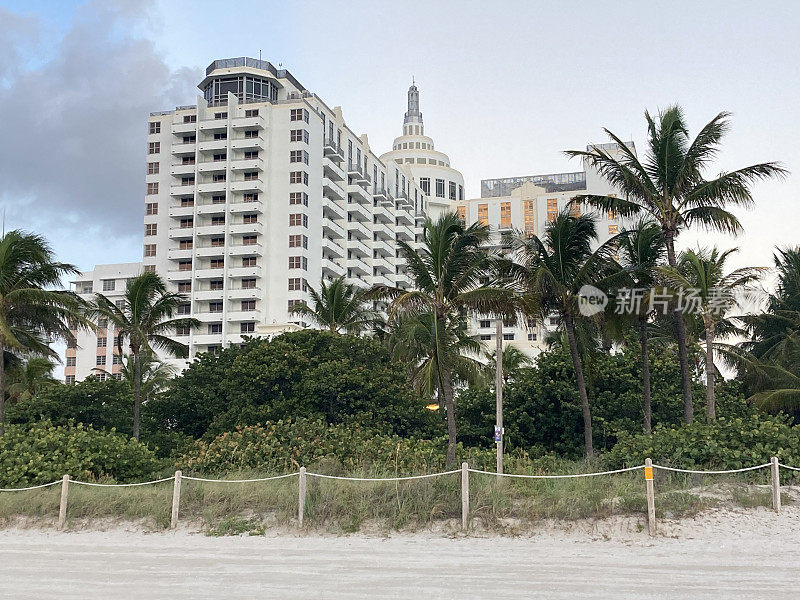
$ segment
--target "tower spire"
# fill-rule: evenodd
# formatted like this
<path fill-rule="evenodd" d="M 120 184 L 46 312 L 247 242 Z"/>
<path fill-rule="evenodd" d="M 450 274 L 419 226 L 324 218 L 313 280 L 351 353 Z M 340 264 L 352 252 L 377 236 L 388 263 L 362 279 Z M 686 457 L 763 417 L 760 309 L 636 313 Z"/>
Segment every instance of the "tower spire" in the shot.
<path fill-rule="evenodd" d="M 404 128 L 408 125 L 413 124 L 422 126 L 423 123 L 422 114 L 419 109 L 419 91 L 415 83 L 414 77 L 412 75 L 412 84 L 409 88 L 408 91 L 407 112 L 405 113 L 404 124 Z"/>

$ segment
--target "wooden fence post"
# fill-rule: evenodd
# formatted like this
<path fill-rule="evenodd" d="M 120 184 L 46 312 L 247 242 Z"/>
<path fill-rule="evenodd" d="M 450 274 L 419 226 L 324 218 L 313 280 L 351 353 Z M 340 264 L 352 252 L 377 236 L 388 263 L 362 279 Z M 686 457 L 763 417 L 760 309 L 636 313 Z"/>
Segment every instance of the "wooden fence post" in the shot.
<path fill-rule="evenodd" d="M 468 528 L 469 508 L 469 479 L 468 462 L 462 462 L 461 474 L 462 502 L 462 508 L 461 512 L 462 522 L 462 529 L 466 530 Z"/>
<path fill-rule="evenodd" d="M 299 478 L 298 514 L 298 524 L 299 528 L 303 528 L 304 516 L 304 509 L 306 497 L 306 467 L 300 467 Z"/>
<path fill-rule="evenodd" d="M 652 460 L 648 457 L 645 461 L 645 466 L 644 470 L 646 486 L 646 493 L 648 513 L 648 523 L 649 535 L 652 537 L 656 535 L 656 518 L 654 496 L 654 485 Z"/>
<path fill-rule="evenodd" d="M 170 528 L 174 529 L 178 526 L 180 497 L 181 491 L 181 479 L 182 473 L 180 470 L 176 470 L 174 477 L 173 493 Z"/>
<path fill-rule="evenodd" d="M 781 509 L 780 486 L 779 471 L 779 463 L 777 457 L 771 457 L 771 469 L 772 491 L 772 501 L 773 509 L 778 513 L 780 513 Z"/>
<path fill-rule="evenodd" d="M 70 475 L 65 474 L 62 479 L 61 494 L 59 512 L 58 524 L 57 526 L 58 530 L 63 530 L 66 522 L 68 495 Z"/>

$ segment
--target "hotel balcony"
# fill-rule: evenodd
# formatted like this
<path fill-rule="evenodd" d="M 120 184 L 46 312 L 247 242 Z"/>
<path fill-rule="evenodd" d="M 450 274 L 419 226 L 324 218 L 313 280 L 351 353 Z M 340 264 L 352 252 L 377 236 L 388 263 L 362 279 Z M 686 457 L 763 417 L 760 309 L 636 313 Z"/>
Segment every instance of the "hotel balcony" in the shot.
<path fill-rule="evenodd" d="M 238 223 L 229 225 L 229 233 L 234 234 L 242 234 L 246 235 L 251 234 L 259 234 L 263 233 L 263 224 L 259 222 L 254 223 Z"/>
<path fill-rule="evenodd" d="M 326 176 L 335 181 L 346 181 L 346 175 L 344 171 L 334 162 L 328 157 L 324 157 L 323 162 L 324 172 Z"/>
<path fill-rule="evenodd" d="M 396 221 L 397 223 L 413 227 L 415 223 L 415 219 L 413 215 L 409 212 L 404 210 L 399 210 L 395 212 Z"/>
<path fill-rule="evenodd" d="M 225 236 L 225 224 L 219 225 L 202 225 L 196 227 L 196 236 Z"/>
<path fill-rule="evenodd" d="M 254 179 L 252 180 L 239 180 L 231 182 L 230 187 L 231 191 L 238 192 L 243 192 L 258 191 L 262 189 L 263 183 L 261 179 Z"/>
<path fill-rule="evenodd" d="M 196 164 L 194 162 L 190 164 L 182 164 L 172 165 L 170 168 L 170 174 L 177 176 L 194 175 L 195 171 Z"/>
<path fill-rule="evenodd" d="M 221 139 L 219 140 L 208 140 L 199 142 L 197 146 L 198 151 L 203 152 L 207 152 L 223 150 L 227 150 L 228 143 L 228 139 Z"/>
<path fill-rule="evenodd" d="M 323 177 L 322 183 L 323 185 L 323 195 L 334 200 L 346 201 L 347 195 L 342 187 L 327 177 Z"/>
<path fill-rule="evenodd" d="M 362 241 L 356 238 L 351 238 L 346 241 L 346 247 L 349 253 L 356 256 L 367 257 L 372 256 L 372 252 L 368 246 Z"/>
<path fill-rule="evenodd" d="M 227 171 L 227 160 L 208 160 L 200 162 L 196 165 L 199 173 L 221 173 Z"/>
<path fill-rule="evenodd" d="M 259 310 L 247 311 L 231 311 L 230 309 L 227 313 L 227 321 L 230 322 L 255 321 L 259 321 L 261 314 Z"/>
<path fill-rule="evenodd" d="M 373 240 L 372 245 L 373 250 L 379 252 L 382 256 L 386 256 L 393 257 L 395 254 L 395 249 L 391 246 L 385 241 L 380 239 L 378 240 Z"/>
<path fill-rule="evenodd" d="M 259 299 L 261 296 L 261 288 L 238 288 L 236 289 L 229 289 L 227 292 L 227 297 L 232 300 L 240 300 Z"/>
<path fill-rule="evenodd" d="M 348 184 L 347 188 L 348 196 L 360 203 L 371 205 L 373 204 L 372 197 L 364 188 L 359 185 Z"/>
<path fill-rule="evenodd" d="M 215 194 L 224 194 L 226 189 L 226 181 L 220 182 L 212 182 L 200 183 L 197 187 L 198 193 Z"/>
<path fill-rule="evenodd" d="M 265 121 L 262 115 L 251 117 L 234 117 L 232 120 L 231 125 L 233 129 L 245 129 L 249 130 L 258 129 L 262 130 L 265 129 Z"/>
<path fill-rule="evenodd" d="M 351 258 L 346 261 L 346 267 L 354 273 L 359 274 L 362 276 L 368 276 L 372 274 L 372 267 L 362 260 L 357 258 Z"/>
<path fill-rule="evenodd" d="M 224 268 L 199 268 L 195 270 L 195 279 L 220 279 L 224 278 L 226 272 Z"/>
<path fill-rule="evenodd" d="M 347 230 L 353 237 L 370 240 L 372 237 L 371 233 L 364 224 L 357 221 L 348 221 L 347 226 Z"/>
<path fill-rule="evenodd" d="M 176 205 L 174 206 L 170 206 L 168 212 L 169 216 L 179 218 L 192 217 L 194 213 L 194 206 L 184 206 Z"/>
<path fill-rule="evenodd" d="M 373 197 L 378 200 L 382 202 L 388 201 L 388 196 L 387 192 L 384 187 L 373 191 Z"/>
<path fill-rule="evenodd" d="M 394 218 L 391 213 L 391 212 L 381 205 L 373 206 L 373 215 L 379 219 L 379 221 L 383 222 L 392 226 L 395 222 Z"/>
<path fill-rule="evenodd" d="M 251 201 L 238 200 L 229 204 L 229 211 L 234 214 L 243 213 L 263 213 L 263 203 L 261 200 Z"/>
<path fill-rule="evenodd" d="M 214 118 L 210 119 L 198 120 L 198 127 L 200 131 L 218 131 L 227 130 L 227 118 L 219 119 L 215 119 Z"/>
<path fill-rule="evenodd" d="M 182 260 L 191 259 L 195 250 L 192 249 L 169 248 L 168 251 L 168 260 Z"/>
<path fill-rule="evenodd" d="M 222 203 L 217 204 L 212 203 L 200 204 L 197 207 L 197 215 L 218 215 L 226 213 L 226 204 Z"/>
<path fill-rule="evenodd" d="M 189 183 L 185 185 L 181 184 L 170 186 L 170 196 L 190 196 L 194 194 L 195 188 L 195 183 Z"/>
<path fill-rule="evenodd" d="M 171 154 L 180 156 L 191 155 L 195 155 L 197 148 L 197 144 L 194 142 L 186 143 L 181 142 L 172 144 L 170 150 Z"/>
<path fill-rule="evenodd" d="M 325 197 L 322 201 L 322 206 L 323 216 L 333 220 L 345 220 L 345 211 L 337 202 Z"/>
<path fill-rule="evenodd" d="M 344 229 L 338 224 L 334 221 L 324 216 L 323 215 L 322 224 L 323 231 L 326 235 L 336 239 L 342 239 L 346 238 L 346 234 Z"/>
<path fill-rule="evenodd" d="M 182 137 L 185 134 L 191 134 L 196 132 L 197 128 L 197 123 L 195 122 L 183 123 L 185 122 L 179 122 L 177 123 L 172 123 L 171 128 L 171 132 Z"/>
<path fill-rule="evenodd" d="M 195 256 L 200 258 L 223 257 L 226 251 L 224 246 L 202 246 L 194 249 Z"/>
<path fill-rule="evenodd" d="M 383 223 L 374 223 L 372 227 L 374 234 L 385 240 L 392 242 L 395 240 L 395 236 L 394 227 L 388 225 Z"/>
<path fill-rule="evenodd" d="M 195 301 L 202 301 L 223 300 L 223 290 L 200 290 L 193 292 L 192 297 Z"/>
<path fill-rule="evenodd" d="M 231 144 L 230 143 L 231 150 L 263 150 L 265 146 L 264 140 L 260 138 L 238 138 L 230 140 Z"/>
<path fill-rule="evenodd" d="M 324 143 L 324 156 L 328 157 L 335 161 L 340 162 L 344 160 L 344 154 L 342 150 L 338 145 L 335 140 L 327 136 Z"/>
<path fill-rule="evenodd" d="M 263 250 L 262 244 L 250 244 L 246 245 L 242 244 L 230 244 L 227 251 L 230 256 L 262 256 Z"/>
<path fill-rule="evenodd" d="M 323 258 L 321 262 L 321 268 L 323 276 L 328 275 L 332 277 L 338 277 L 343 276 L 347 273 L 345 267 L 341 264 L 329 258 Z"/>
<path fill-rule="evenodd" d="M 347 203 L 348 221 L 358 221 L 368 223 L 372 222 L 372 215 L 368 208 L 357 202 L 350 201 Z"/>
<path fill-rule="evenodd" d="M 244 278 L 261 277 L 261 266 L 255 266 L 253 267 L 234 267 L 236 268 L 229 267 L 227 270 L 227 276 L 231 278 Z"/>
<path fill-rule="evenodd" d="M 248 159 L 239 159 L 231 160 L 231 170 L 234 172 L 264 170 L 265 166 L 264 160 L 260 158 Z"/>
<path fill-rule="evenodd" d="M 323 252 L 338 258 L 344 258 L 346 254 L 344 248 L 340 244 L 333 240 L 326 237 L 322 237 L 321 245 Z"/>

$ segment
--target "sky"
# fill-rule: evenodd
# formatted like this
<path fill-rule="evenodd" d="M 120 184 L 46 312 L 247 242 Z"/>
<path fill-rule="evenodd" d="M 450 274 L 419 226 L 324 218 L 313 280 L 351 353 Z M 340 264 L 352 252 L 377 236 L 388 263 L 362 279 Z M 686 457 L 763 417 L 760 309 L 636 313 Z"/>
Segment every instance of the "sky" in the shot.
<path fill-rule="evenodd" d="M 465 176 L 468 198 L 480 195 L 480 179 L 579 170 L 580 164 L 565 157 L 563 151 L 605 141 L 604 126 L 644 148 L 644 113 L 678 102 L 686 111 L 692 134 L 722 110 L 733 112 L 731 132 L 708 176 L 758 162 L 779 161 L 792 172 L 785 180 L 760 183 L 754 189 L 756 208 L 736 211 L 746 229 L 738 238 L 691 231 L 680 236 L 680 245 L 714 244 L 741 248 L 731 266 L 769 265 L 774 247 L 799 244 L 800 110 L 800 9 L 795 2 L 683 1 L 658 2 L 528 1 L 272 1 L 88 1 L 0 0 L 0 178 L 0 203 L 6 228 L 39 232 L 49 240 L 60 258 L 85 270 L 96 264 L 139 261 L 142 249 L 147 113 L 194 103 L 204 68 L 216 58 L 259 56 L 285 68 L 330 106 L 342 105 L 347 124 L 358 133 L 368 133 L 372 149 L 383 153 L 400 133 L 408 88 L 413 77 L 419 85 L 426 132 Z"/>

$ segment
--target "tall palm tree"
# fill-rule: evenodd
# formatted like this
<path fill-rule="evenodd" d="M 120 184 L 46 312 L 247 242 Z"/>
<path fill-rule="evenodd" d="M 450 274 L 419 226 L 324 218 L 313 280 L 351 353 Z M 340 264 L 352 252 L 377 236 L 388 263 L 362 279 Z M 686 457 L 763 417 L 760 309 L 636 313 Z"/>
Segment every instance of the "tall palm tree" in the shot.
<path fill-rule="evenodd" d="M 583 319 L 579 309 L 580 289 L 587 285 L 602 289 L 613 283 L 615 275 L 619 274 L 618 266 L 611 257 L 616 250 L 616 238 L 611 239 L 593 251 L 592 247 L 597 238 L 595 218 L 589 214 L 574 216 L 566 210 L 558 214 L 554 220 L 547 225 L 542 238 L 535 236 L 518 238 L 519 262 L 514 268 L 515 277 L 523 284 L 527 293 L 534 298 L 539 307 L 539 318 L 544 319 L 555 313 L 566 332 L 581 402 L 584 426 L 585 451 L 587 459 L 593 456 L 591 413 L 577 333 L 577 323 Z"/>
<path fill-rule="evenodd" d="M 619 158 L 602 148 L 594 147 L 586 151 L 567 151 L 568 155 L 582 158 L 621 193 L 621 197 L 587 194 L 579 196 L 576 200 L 624 216 L 647 215 L 661 226 L 667 250 L 668 263 L 674 269 L 678 267 L 674 243 L 681 231 L 693 225 L 699 225 L 708 229 L 736 234 L 743 230 L 738 218 L 725 208 L 729 205 L 748 207 L 753 204 L 751 188 L 754 182 L 788 173 L 778 164 L 773 162 L 756 164 L 706 179 L 705 171 L 718 152 L 722 140 L 729 128 L 729 113 L 721 112 L 702 128 L 694 140 L 690 140 L 687 123 L 681 108 L 675 105 L 660 111 L 655 119 L 645 112 L 648 129 L 648 142 L 644 158 L 641 162 L 634 151 L 608 129 L 604 130 L 618 146 Z M 691 373 L 688 362 L 685 325 L 681 312 L 675 309 L 673 317 L 682 375 L 685 422 L 691 422 L 693 415 Z"/>
<path fill-rule="evenodd" d="M 8 371 L 7 375 L 9 380 L 7 390 L 10 397 L 17 400 L 25 400 L 33 397 L 44 387 L 59 383 L 53 375 L 56 365 L 49 357 L 39 356 L 29 356 L 28 358 Z"/>
<path fill-rule="evenodd" d="M 168 387 L 177 370 L 166 362 L 159 360 L 154 353 L 147 351 L 142 351 L 140 358 L 142 365 L 142 374 L 141 393 L 143 402 L 147 401 L 155 395 Z M 136 362 L 132 354 L 128 354 L 123 360 L 120 372 L 121 380 L 127 383 L 133 391 L 135 380 L 135 366 Z M 108 377 L 114 377 L 114 374 L 101 367 L 96 367 L 92 370 Z"/>
<path fill-rule="evenodd" d="M 73 340 L 71 329 L 88 324 L 82 313 L 85 305 L 78 296 L 70 291 L 55 289 L 61 286 L 63 277 L 79 273 L 73 265 L 55 261 L 53 252 L 43 237 L 34 234 L 13 230 L 0 237 L 0 359 L 0 435 L 4 435 L 5 407 L 5 358 L 7 354 L 26 354 L 58 358 L 57 354 L 49 345 L 54 339 Z"/>
<path fill-rule="evenodd" d="M 533 362 L 532 358 L 514 346 L 508 346 L 502 350 L 502 378 L 505 384 L 514 379 L 519 373 L 521 369 L 532 366 Z M 488 360 L 485 367 L 487 378 L 491 379 L 495 376 L 497 368 L 496 363 L 496 351 L 484 354 Z"/>
<path fill-rule="evenodd" d="M 623 313 L 631 315 L 636 321 L 639 335 L 642 376 L 643 410 L 644 433 L 651 433 L 652 423 L 651 388 L 649 363 L 648 324 L 650 309 L 646 293 L 653 288 L 657 268 L 665 253 L 665 247 L 661 228 L 653 221 L 639 220 L 620 238 L 619 253 L 622 267 L 630 279 L 631 292 L 630 297 L 626 302 Z"/>
<path fill-rule="evenodd" d="M 430 349 L 427 355 L 436 359 L 429 363 L 436 380 L 436 388 L 445 405 L 448 429 L 447 463 L 452 465 L 455 460 L 456 431 L 453 381 L 456 368 L 455 353 L 448 350 L 468 311 L 486 314 L 506 315 L 514 312 L 514 300 L 507 286 L 485 282 L 494 281 L 499 261 L 483 247 L 489 238 L 489 226 L 476 223 L 464 227 L 455 213 L 445 213 L 435 221 L 427 219 L 424 226 L 421 246 L 417 251 L 404 241 L 397 241 L 415 283 L 413 290 L 387 286 L 376 286 L 371 293 L 372 298 L 389 300 L 389 321 L 427 315 L 431 326 Z"/>
<path fill-rule="evenodd" d="M 372 308 L 372 303 L 367 297 L 369 290 L 345 281 L 344 276 L 340 276 L 329 283 L 322 279 L 319 290 L 308 288 L 312 301 L 312 307 L 302 304 L 293 306 L 290 310 L 291 314 L 309 318 L 321 327 L 335 333 L 343 331 L 356 335 L 374 327 L 380 320 L 378 312 Z"/>
<path fill-rule="evenodd" d="M 721 252 L 715 247 L 711 249 L 687 250 L 680 254 L 677 270 L 667 266 L 661 270 L 668 280 L 685 294 L 686 310 L 694 310 L 702 319 L 705 341 L 706 413 L 708 423 L 715 421 L 715 381 L 714 346 L 716 336 L 724 330 L 730 330 L 730 321 L 725 319 L 726 312 L 738 304 L 736 294 L 747 291 L 758 278 L 763 268 L 753 267 L 739 268 L 725 275 L 725 265 L 729 256 L 739 249 L 734 248 Z M 690 307 L 689 303 L 697 303 Z"/>
<path fill-rule="evenodd" d="M 91 312 L 94 319 L 106 319 L 114 326 L 117 348 L 123 354 L 123 345 L 127 341 L 133 360 L 134 421 L 133 436 L 138 439 L 139 432 L 143 374 L 143 358 L 152 355 L 156 349 L 164 351 L 176 357 L 187 357 L 189 347 L 168 336 L 175 334 L 176 329 L 189 329 L 198 327 L 200 322 L 193 318 L 173 318 L 180 304 L 186 301 L 186 295 L 167 291 L 166 284 L 160 276 L 151 272 L 145 272 L 128 280 L 122 304 L 118 306 L 102 294 L 97 294 Z"/>

